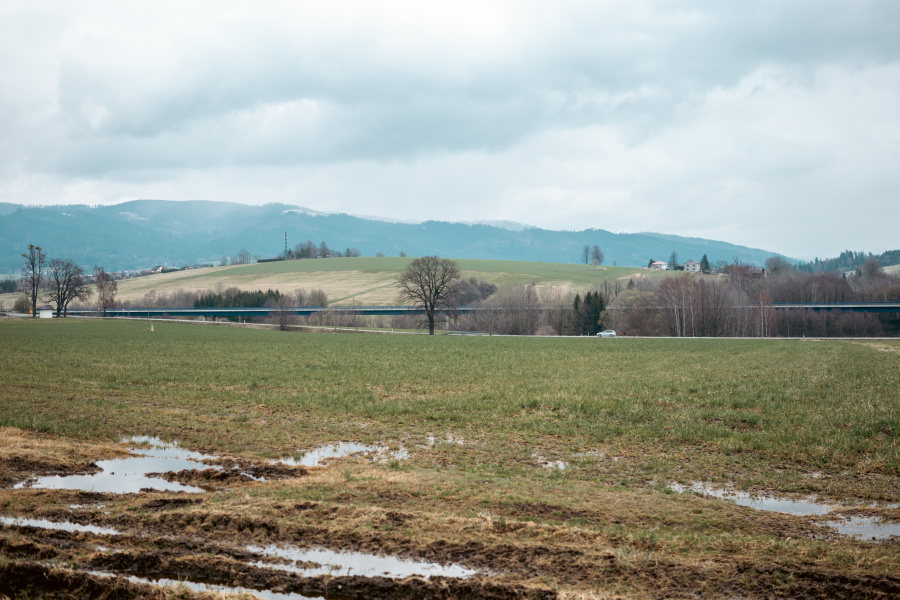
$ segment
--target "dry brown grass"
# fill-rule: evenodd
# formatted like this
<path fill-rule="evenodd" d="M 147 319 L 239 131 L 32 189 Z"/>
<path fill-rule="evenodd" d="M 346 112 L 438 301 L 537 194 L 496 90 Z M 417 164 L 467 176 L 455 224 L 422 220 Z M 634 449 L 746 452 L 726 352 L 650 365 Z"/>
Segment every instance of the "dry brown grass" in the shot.
<path fill-rule="evenodd" d="M 52 436 L 10 427 L 0 427 L 0 463 L 18 460 L 39 463 L 54 463 L 63 467 L 72 468 L 76 465 L 97 460 L 108 459 L 127 454 L 126 450 L 102 443 L 68 440 L 64 443 Z"/>
<path fill-rule="evenodd" d="M 118 299 L 135 302 L 140 301 L 148 292 L 169 293 L 180 290 L 190 293 L 221 290 L 233 287 L 243 290 L 259 290 L 276 289 L 286 294 L 292 294 L 299 289 L 321 289 L 327 294 L 330 302 L 369 304 L 388 304 L 396 302 L 396 290 L 393 277 L 384 274 L 355 271 L 331 271 L 254 274 L 241 273 L 236 267 L 216 267 L 206 276 L 198 277 L 191 270 L 119 281 Z"/>

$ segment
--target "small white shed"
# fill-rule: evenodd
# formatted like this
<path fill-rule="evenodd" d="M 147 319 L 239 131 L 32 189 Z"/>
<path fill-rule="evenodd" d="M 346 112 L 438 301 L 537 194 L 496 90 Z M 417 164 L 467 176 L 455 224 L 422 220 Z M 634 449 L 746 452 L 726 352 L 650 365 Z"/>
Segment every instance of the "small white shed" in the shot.
<path fill-rule="evenodd" d="M 38 309 L 39 318 L 53 318 L 54 313 L 54 309 L 51 305 L 47 304 L 42 306 Z"/>

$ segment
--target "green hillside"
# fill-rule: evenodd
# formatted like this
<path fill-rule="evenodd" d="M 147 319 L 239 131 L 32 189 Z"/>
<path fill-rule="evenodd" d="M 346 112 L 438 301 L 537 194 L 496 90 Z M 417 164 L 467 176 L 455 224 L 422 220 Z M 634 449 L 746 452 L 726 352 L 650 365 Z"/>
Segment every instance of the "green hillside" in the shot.
<path fill-rule="evenodd" d="M 353 303 L 371 305 L 396 304 L 396 276 L 414 259 L 397 257 L 359 257 L 285 261 L 187 270 L 126 279 L 118 282 L 118 299 L 138 303 L 148 294 L 171 294 L 178 291 L 193 292 L 236 287 L 242 290 L 277 289 L 288 294 L 297 289 L 321 289 L 327 293 L 330 303 Z M 621 280 L 623 286 L 630 278 L 665 277 L 665 273 L 630 267 L 598 267 L 574 264 L 472 259 L 458 259 L 463 278 L 473 278 L 502 286 L 532 284 L 545 288 L 554 287 L 571 293 L 588 291 L 607 281 Z M 0 302 L 8 309 L 15 300 L 15 294 L 0 295 Z"/>

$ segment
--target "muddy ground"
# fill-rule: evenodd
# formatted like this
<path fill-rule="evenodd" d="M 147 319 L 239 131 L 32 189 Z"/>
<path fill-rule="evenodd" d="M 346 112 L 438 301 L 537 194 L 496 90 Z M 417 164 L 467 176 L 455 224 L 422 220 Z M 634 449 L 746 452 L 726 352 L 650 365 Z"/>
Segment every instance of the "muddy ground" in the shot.
<path fill-rule="evenodd" d="M 223 469 L 200 468 L 154 475 L 160 478 L 203 487 L 204 493 L 146 491 L 128 494 L 15 487 L 41 476 L 97 472 L 97 461 L 128 454 L 123 446 L 86 443 L 18 430 L 0 429 L 0 516 L 8 519 L 0 523 L 0 598 L 208 598 L 213 592 L 191 589 L 187 584 L 213 584 L 232 591 L 338 598 L 900 598 L 900 543 L 893 539 L 878 544 L 840 538 L 815 520 L 750 510 L 700 496 L 675 497 L 597 490 L 591 503 L 556 505 L 543 502 L 472 501 L 458 494 L 422 493 L 433 486 L 427 473 L 399 471 L 357 456 L 310 468 L 236 456 L 210 461 Z M 402 577 L 352 575 L 340 570 L 312 575 L 301 570 L 319 566 L 272 556 L 259 549 L 275 545 L 388 555 L 445 566 L 455 565 L 475 573 L 467 577 L 411 575 Z M 108 528 L 117 532 L 65 531 L 15 518 Z M 174 580 L 182 585 L 155 586 L 159 580 Z"/>

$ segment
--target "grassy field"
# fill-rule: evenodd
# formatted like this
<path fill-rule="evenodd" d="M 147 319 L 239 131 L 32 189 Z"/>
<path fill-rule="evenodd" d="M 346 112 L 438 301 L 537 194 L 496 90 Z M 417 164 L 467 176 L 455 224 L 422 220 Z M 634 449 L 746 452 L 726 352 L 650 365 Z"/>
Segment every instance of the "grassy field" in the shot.
<path fill-rule="evenodd" d="M 325 443 L 355 441 L 408 449 L 408 459 L 379 464 L 357 459 L 322 471 L 305 480 L 216 493 L 216 511 L 242 511 L 287 524 L 272 507 L 288 500 L 316 502 L 345 514 L 345 521 L 315 517 L 334 539 L 350 540 L 350 529 L 361 526 L 383 543 L 421 548 L 438 543 L 485 544 L 497 551 L 510 545 L 535 565 L 533 574 L 515 580 L 575 597 L 680 595 L 702 571 L 712 584 L 691 588 L 707 598 L 730 589 L 744 597 L 764 597 L 774 589 L 805 596 L 794 579 L 746 587 L 742 574 L 748 565 L 766 581 L 773 571 L 886 581 L 889 589 L 900 560 L 896 543 L 874 544 L 824 535 L 814 519 L 765 513 L 690 494 L 671 494 L 668 484 L 700 482 L 786 497 L 810 496 L 849 503 L 897 501 L 900 496 L 900 342 L 775 340 L 531 338 L 304 334 L 208 325 L 156 323 L 152 333 L 143 322 L 4 320 L 0 329 L 0 444 L 24 431 L 48 436 L 72 448 L 83 443 L 112 447 L 126 435 L 159 436 L 190 448 L 254 459 L 294 456 Z M 0 497 L 0 515 L 46 511 L 48 498 L 35 492 L 7 490 Z M 536 548 L 551 555 L 583 552 L 584 570 L 553 573 L 541 567 Z M 160 516 L 146 512 L 137 500 L 124 500 L 112 512 L 158 524 Z M 393 510 L 412 515 L 409 527 L 371 525 Z M 660 564 L 666 565 L 666 583 L 656 590 Z M 900 511 L 887 508 L 881 516 L 898 518 Z M 599 555 L 614 557 L 605 568 Z"/>
<path fill-rule="evenodd" d="M 414 259 L 393 257 L 361 257 L 312 260 L 300 260 L 198 269 L 161 274 L 119 281 L 117 298 L 138 302 L 148 292 L 169 293 L 179 289 L 191 292 L 237 287 L 243 290 L 274 289 L 289 293 L 298 288 L 325 290 L 331 303 L 374 305 L 396 304 L 396 277 Z M 663 277 L 666 273 L 626 267 L 600 267 L 572 264 L 464 259 L 458 261 L 464 278 L 474 277 L 500 286 L 536 283 L 540 287 L 556 287 L 582 293 L 592 289 L 602 281 L 620 279 L 625 283 L 632 277 Z M 0 294 L 0 302 L 10 308 L 16 299 L 14 294 Z"/>

